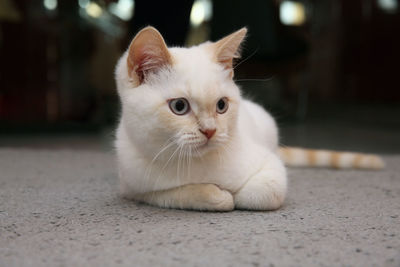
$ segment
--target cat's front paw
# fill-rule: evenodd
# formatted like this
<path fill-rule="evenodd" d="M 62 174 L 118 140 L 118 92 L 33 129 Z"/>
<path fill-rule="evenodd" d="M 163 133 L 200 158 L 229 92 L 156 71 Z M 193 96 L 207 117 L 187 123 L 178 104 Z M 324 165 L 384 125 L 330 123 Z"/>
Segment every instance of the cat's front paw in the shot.
<path fill-rule="evenodd" d="M 146 193 L 134 196 L 136 200 L 161 207 L 168 208 L 175 208 L 192 210 L 211 211 L 230 211 L 234 209 L 234 200 L 232 195 L 229 191 L 224 190 L 213 184 L 189 184 L 178 187 L 165 190 Z"/>
<path fill-rule="evenodd" d="M 202 210 L 217 211 L 230 211 L 234 209 L 234 201 L 233 197 L 231 193 L 225 190 L 221 189 L 217 186 L 213 184 L 201 184 L 199 185 L 192 185 L 197 187 L 198 206 L 199 205 L 198 209 Z"/>
<path fill-rule="evenodd" d="M 275 210 L 279 208 L 283 205 L 285 199 L 287 188 L 287 181 L 286 172 L 282 163 L 279 159 L 274 156 L 268 159 L 262 169 L 251 177 L 234 195 L 235 208 L 239 209 L 254 210 L 261 210 L 265 211 L 270 210 Z"/>

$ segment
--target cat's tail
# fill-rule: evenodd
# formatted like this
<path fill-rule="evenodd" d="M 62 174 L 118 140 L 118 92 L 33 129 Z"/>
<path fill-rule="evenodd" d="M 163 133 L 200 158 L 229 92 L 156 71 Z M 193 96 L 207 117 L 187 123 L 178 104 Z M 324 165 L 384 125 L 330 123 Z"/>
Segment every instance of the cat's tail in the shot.
<path fill-rule="evenodd" d="M 279 147 L 279 155 L 286 165 L 300 167 L 327 167 L 341 169 L 353 168 L 360 169 L 375 169 L 375 170 L 384 168 L 385 164 L 381 157 L 371 154 L 367 154 L 351 152 L 343 152 L 327 150 L 319 150 L 291 147 Z"/>

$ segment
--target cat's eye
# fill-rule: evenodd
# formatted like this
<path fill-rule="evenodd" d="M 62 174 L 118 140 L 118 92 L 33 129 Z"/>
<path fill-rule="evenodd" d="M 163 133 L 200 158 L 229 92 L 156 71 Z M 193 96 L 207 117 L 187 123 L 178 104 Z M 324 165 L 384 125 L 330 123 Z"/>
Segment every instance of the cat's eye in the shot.
<path fill-rule="evenodd" d="M 174 114 L 179 115 L 183 115 L 187 114 L 190 110 L 190 106 L 188 101 L 184 98 L 175 98 L 177 99 L 172 99 L 168 101 L 169 105 L 169 107 Z"/>
<path fill-rule="evenodd" d="M 222 98 L 218 101 L 216 105 L 216 109 L 218 113 L 222 114 L 226 112 L 228 108 L 228 99 L 225 97 Z"/>

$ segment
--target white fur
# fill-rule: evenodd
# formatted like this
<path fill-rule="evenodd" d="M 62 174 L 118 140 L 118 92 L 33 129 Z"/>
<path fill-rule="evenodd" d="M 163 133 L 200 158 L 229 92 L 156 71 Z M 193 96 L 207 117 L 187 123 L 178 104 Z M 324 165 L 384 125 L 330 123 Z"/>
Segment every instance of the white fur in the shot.
<path fill-rule="evenodd" d="M 124 196 L 164 207 L 210 210 L 229 210 L 233 208 L 267 210 L 279 208 L 283 202 L 287 188 L 286 172 L 283 164 L 276 154 L 278 144 L 277 129 L 273 118 L 258 105 L 242 98 L 239 90 L 230 76 L 230 72 L 214 61 L 208 44 L 188 48 L 170 48 L 169 52 L 174 62 L 172 66 L 161 68 L 157 73 L 149 75 L 144 83 L 135 88 L 128 74 L 127 63 L 128 52 L 122 56 L 116 68 L 116 81 L 122 105 L 122 114 L 115 143 L 117 153 L 121 192 Z M 188 115 L 178 116 L 169 111 L 167 99 L 185 97 L 190 103 L 192 110 Z M 230 98 L 228 111 L 223 114 L 215 114 L 215 105 L 222 96 Z M 215 128 L 216 132 L 206 145 L 207 139 L 198 129 L 203 128 Z M 201 191 L 187 185 L 209 184 L 218 186 L 201 187 Z M 200 191 L 208 194 L 195 197 L 195 193 Z M 183 192 L 191 192 L 187 197 Z M 182 191 L 173 191 L 182 187 Z M 178 201 L 174 202 L 177 193 Z"/>

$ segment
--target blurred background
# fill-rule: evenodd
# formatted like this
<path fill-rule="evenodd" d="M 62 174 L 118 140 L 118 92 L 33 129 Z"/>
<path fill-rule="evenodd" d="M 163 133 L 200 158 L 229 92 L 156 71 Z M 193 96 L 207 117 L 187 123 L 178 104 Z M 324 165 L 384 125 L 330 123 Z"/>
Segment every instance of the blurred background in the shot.
<path fill-rule="evenodd" d="M 242 59 L 236 63 L 235 79 L 246 95 L 265 106 L 279 122 L 282 144 L 309 147 L 384 153 L 400 153 L 400 88 L 399 84 L 400 44 L 400 4 L 398 0 L 301 0 L 297 1 L 275 0 L 167 0 L 163 1 L 133 0 L 0 0 L 0 146 L 87 148 L 98 149 L 110 148 L 120 108 L 114 81 L 114 67 L 119 57 L 128 46 L 135 33 L 144 26 L 153 25 L 161 32 L 169 46 L 192 46 L 208 40 L 216 40 L 244 26 L 248 27 L 249 35 L 244 46 Z"/>

